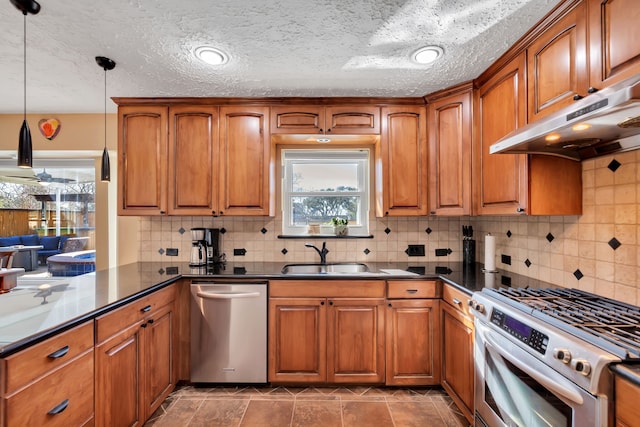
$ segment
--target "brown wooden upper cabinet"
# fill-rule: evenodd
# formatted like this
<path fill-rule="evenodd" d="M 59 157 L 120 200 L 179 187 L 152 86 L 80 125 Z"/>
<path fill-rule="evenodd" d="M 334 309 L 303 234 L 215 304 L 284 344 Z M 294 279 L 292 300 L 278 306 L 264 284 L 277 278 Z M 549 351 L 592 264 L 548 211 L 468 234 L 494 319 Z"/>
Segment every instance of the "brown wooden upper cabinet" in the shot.
<path fill-rule="evenodd" d="M 480 87 L 477 93 L 478 125 L 478 139 L 474 144 L 476 206 L 475 213 L 479 215 L 526 214 L 533 215 L 580 215 L 582 210 L 581 164 L 575 161 L 546 155 L 506 154 L 489 154 L 489 147 L 501 138 L 524 124 L 526 104 L 524 79 L 525 71 L 525 53 L 523 52 L 496 73 Z"/>
<path fill-rule="evenodd" d="M 219 164 L 218 141 L 218 107 L 212 106 L 193 105 L 195 106 L 173 106 L 169 108 L 169 160 L 168 213 L 176 215 L 217 215 L 218 207 L 218 176 Z"/>
<path fill-rule="evenodd" d="M 428 214 L 427 197 L 427 154 L 426 131 L 426 108 L 414 105 L 387 107 L 382 108 L 381 138 L 379 146 L 380 153 L 376 157 L 381 164 L 376 163 L 376 216 L 409 216 L 424 215 Z"/>
<path fill-rule="evenodd" d="M 472 84 L 466 84 L 453 92 L 449 91 L 445 95 L 428 97 L 428 137 L 429 159 L 429 212 L 433 215 L 469 215 L 471 211 L 471 175 L 472 127 Z"/>
<path fill-rule="evenodd" d="M 531 122 L 558 110 L 591 93 L 595 89 L 589 89 L 588 76 L 586 39 L 587 35 L 586 14 L 587 9 L 585 3 L 579 3 L 531 43 L 527 48 L 527 75 L 528 121 Z"/>
<path fill-rule="evenodd" d="M 640 6 L 637 0 L 585 0 L 588 4 L 590 77 L 590 85 L 598 90 L 640 73 L 640 24 Z"/>
<path fill-rule="evenodd" d="M 276 134 L 335 134 L 339 135 L 360 134 L 380 134 L 380 108 L 376 106 L 331 106 L 307 105 L 288 105 L 271 107 L 271 133 Z"/>
<path fill-rule="evenodd" d="M 269 124 L 269 107 L 257 106 L 226 106 L 220 108 L 220 156 L 221 160 L 219 173 L 220 181 L 220 202 L 219 215 L 269 215 L 273 210 L 273 198 L 274 194 L 271 190 L 271 167 L 270 163 L 271 151 Z"/>
<path fill-rule="evenodd" d="M 165 214 L 167 210 L 167 177 L 166 173 L 167 165 L 168 108 L 164 106 L 123 106 L 118 108 L 118 188 L 119 194 L 118 215 L 156 215 Z"/>

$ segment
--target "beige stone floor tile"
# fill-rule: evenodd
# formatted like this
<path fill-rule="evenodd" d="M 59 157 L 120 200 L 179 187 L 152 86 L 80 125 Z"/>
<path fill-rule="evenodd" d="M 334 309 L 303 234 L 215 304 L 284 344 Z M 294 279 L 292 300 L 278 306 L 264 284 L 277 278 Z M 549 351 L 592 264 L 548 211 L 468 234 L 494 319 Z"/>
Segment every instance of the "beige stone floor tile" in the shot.
<path fill-rule="evenodd" d="M 171 406 L 171 410 L 167 412 L 167 414 L 158 419 L 153 424 L 154 427 L 187 427 L 194 414 L 204 401 L 201 399 L 184 399 L 180 398 Z"/>
<path fill-rule="evenodd" d="M 190 427 L 208 427 L 212 426 L 221 427 L 237 427 L 240 423 L 247 408 L 249 403 L 248 399 L 239 400 L 231 399 L 213 399 L 211 400 L 205 400 L 195 413 L 188 425 Z"/>
<path fill-rule="evenodd" d="M 269 401 L 265 400 L 252 400 L 250 401 L 240 425 L 242 427 L 272 427 L 289 426 L 291 422 L 293 412 L 294 400 Z"/>
<path fill-rule="evenodd" d="M 389 412 L 386 402 L 382 402 L 342 401 L 343 427 L 360 427 L 365 426 L 388 427 L 393 427 L 393 421 Z"/>
<path fill-rule="evenodd" d="M 341 403 L 338 401 L 303 401 L 297 400 L 295 404 L 291 427 L 342 427 L 342 422 Z"/>
<path fill-rule="evenodd" d="M 435 404 L 431 402 L 426 402 L 422 401 L 418 402 L 399 402 L 389 402 L 388 405 L 395 427 L 446 427 L 447 425 L 436 408 Z"/>

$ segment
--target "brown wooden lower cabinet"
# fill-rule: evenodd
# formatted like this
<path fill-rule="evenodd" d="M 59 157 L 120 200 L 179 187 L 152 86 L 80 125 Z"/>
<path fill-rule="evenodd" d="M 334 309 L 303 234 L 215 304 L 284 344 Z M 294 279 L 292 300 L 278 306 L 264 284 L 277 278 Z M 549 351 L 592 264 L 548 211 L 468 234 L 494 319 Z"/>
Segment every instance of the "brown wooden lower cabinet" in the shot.
<path fill-rule="evenodd" d="M 474 327 L 472 318 L 464 312 L 468 310 L 467 302 L 468 296 L 446 285 L 443 293 L 444 300 L 441 304 L 442 342 L 442 363 L 441 370 L 443 387 L 470 423 L 473 423 L 474 401 L 474 361 L 473 357 L 474 335 Z"/>
<path fill-rule="evenodd" d="M 615 376 L 615 409 L 616 413 L 615 417 L 616 421 L 616 427 L 631 427 L 640 425 L 640 406 L 637 405 L 640 400 L 640 386 L 635 385 L 629 381 L 619 376 Z"/>
<path fill-rule="evenodd" d="M 176 381 L 174 354 L 174 287 L 170 286 L 147 297 L 137 300 L 96 319 L 96 333 L 97 337 L 95 370 L 96 410 L 96 425 L 108 427 L 127 426 L 141 426 L 150 415 L 155 411 L 174 388 Z M 122 324 L 122 319 L 131 319 L 128 323 L 112 333 L 113 326 Z"/>

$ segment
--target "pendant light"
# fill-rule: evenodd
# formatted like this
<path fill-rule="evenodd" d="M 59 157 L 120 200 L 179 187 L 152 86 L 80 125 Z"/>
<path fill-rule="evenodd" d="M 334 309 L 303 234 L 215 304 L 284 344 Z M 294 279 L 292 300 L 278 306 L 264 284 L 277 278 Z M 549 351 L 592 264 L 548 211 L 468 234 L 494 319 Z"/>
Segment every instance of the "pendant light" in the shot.
<path fill-rule="evenodd" d="M 38 2 L 31 0 L 10 0 L 15 7 L 22 12 L 24 16 L 23 37 L 23 49 L 24 65 L 23 69 L 24 83 L 24 116 L 19 135 L 18 156 L 18 166 L 22 168 L 32 168 L 32 140 L 30 131 L 26 117 L 26 89 L 27 85 L 26 72 L 27 67 L 26 50 L 26 20 L 27 14 L 37 14 L 40 10 L 40 6 Z"/>
<path fill-rule="evenodd" d="M 106 79 L 107 71 L 115 68 L 116 64 L 112 59 L 100 56 L 94 57 L 99 66 L 104 69 L 104 133 L 105 131 L 104 140 L 104 148 L 102 156 L 101 169 L 101 181 L 106 182 L 110 182 L 110 162 L 107 147 L 107 77 Z"/>

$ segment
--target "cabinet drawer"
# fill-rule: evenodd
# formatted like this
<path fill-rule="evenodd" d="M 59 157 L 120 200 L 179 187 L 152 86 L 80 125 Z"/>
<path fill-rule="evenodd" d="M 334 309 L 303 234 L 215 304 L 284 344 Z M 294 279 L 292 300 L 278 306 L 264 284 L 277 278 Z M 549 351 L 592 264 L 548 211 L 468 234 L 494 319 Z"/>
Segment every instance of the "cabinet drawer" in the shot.
<path fill-rule="evenodd" d="M 6 382 L 2 391 L 4 396 L 8 395 L 23 387 L 42 375 L 63 365 L 92 347 L 94 343 L 93 326 L 93 321 L 90 321 L 10 356 L 3 360 Z"/>
<path fill-rule="evenodd" d="M 471 312 L 470 312 L 468 303 L 471 298 L 469 294 L 455 288 L 452 285 L 446 284 L 443 289 L 443 300 L 467 316 L 472 316 Z"/>
<path fill-rule="evenodd" d="M 161 307 L 171 303 L 175 297 L 175 286 L 169 286 L 165 288 L 110 312 L 96 319 L 96 342 L 100 343 L 134 323 L 140 321 L 146 317 L 152 315 Z"/>
<path fill-rule="evenodd" d="M 387 297 L 394 299 L 402 299 L 404 298 L 411 299 L 440 298 L 442 286 L 441 281 L 421 281 L 399 280 L 397 281 L 387 281 Z"/>
<path fill-rule="evenodd" d="M 53 372 L 11 397 L 5 400 L 5 418 L 3 422 L 6 427 L 19 426 L 79 426 L 84 425 L 93 418 L 94 408 L 94 367 L 93 350 L 91 350 L 75 361 Z"/>
<path fill-rule="evenodd" d="M 384 281 L 366 280 L 274 280 L 269 282 L 269 295 L 272 297 L 306 297 L 311 298 L 320 297 L 347 298 L 351 297 L 358 298 L 384 298 Z"/>

